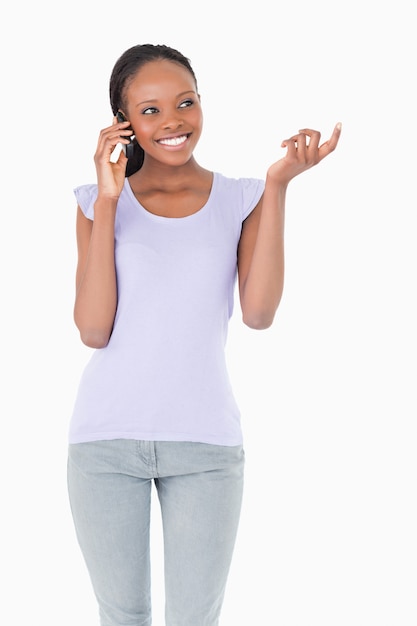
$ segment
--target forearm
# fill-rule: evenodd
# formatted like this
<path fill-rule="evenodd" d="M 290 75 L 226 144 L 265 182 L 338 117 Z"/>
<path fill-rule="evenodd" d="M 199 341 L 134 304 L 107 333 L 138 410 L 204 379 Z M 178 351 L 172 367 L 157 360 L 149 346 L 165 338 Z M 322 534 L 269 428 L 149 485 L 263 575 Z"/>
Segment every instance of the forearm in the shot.
<path fill-rule="evenodd" d="M 77 287 L 74 311 L 74 319 L 84 343 L 90 347 L 101 348 L 107 344 L 111 334 L 117 305 L 117 289 L 114 253 L 114 225 L 116 206 L 115 201 L 97 200 L 95 207 L 95 215 L 86 257 L 82 266 L 77 269 Z"/>
<path fill-rule="evenodd" d="M 242 285 L 240 296 L 244 323 L 253 328 L 261 329 L 269 327 L 272 323 L 282 296 L 284 281 L 284 236 L 286 185 L 278 184 L 267 177 L 256 239 L 254 246 L 251 260 L 245 281 Z"/>

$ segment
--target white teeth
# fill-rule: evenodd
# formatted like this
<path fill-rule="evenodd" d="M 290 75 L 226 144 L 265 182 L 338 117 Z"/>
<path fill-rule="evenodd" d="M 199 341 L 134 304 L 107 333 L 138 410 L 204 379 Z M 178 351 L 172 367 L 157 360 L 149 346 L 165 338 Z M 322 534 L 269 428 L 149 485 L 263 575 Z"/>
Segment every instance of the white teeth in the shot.
<path fill-rule="evenodd" d="M 186 136 L 183 136 L 179 137 L 160 140 L 159 143 L 163 145 L 173 146 L 178 145 L 184 142 L 187 138 Z"/>

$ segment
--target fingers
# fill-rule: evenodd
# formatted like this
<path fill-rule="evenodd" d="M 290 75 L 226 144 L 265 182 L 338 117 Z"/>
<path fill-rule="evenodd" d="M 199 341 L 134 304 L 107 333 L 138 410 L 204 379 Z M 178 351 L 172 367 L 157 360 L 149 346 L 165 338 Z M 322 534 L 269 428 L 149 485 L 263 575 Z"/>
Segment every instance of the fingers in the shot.
<path fill-rule="evenodd" d="M 98 159 L 104 159 L 104 161 L 109 161 L 112 154 L 118 144 L 129 144 L 129 138 L 133 133 L 128 121 L 118 122 L 116 117 L 114 119 L 112 125 L 106 128 L 101 130 L 98 142 L 95 158 Z"/>
<path fill-rule="evenodd" d="M 321 137 L 321 132 L 310 129 L 300 129 L 299 136 L 304 138 L 303 144 L 305 144 L 309 148 L 311 152 L 317 150 L 318 148 Z"/>
<path fill-rule="evenodd" d="M 129 137 L 134 133 L 130 126 L 130 122 L 128 121 L 119 122 L 115 115 L 112 126 L 102 132 L 105 133 L 109 130 L 109 137 L 111 136 L 112 138 L 117 137 L 116 143 L 120 142 L 125 144 L 129 143 Z"/>
<path fill-rule="evenodd" d="M 292 159 L 296 160 L 301 163 L 308 165 L 313 165 L 318 160 L 318 146 L 320 139 L 320 133 L 311 129 L 303 129 L 288 139 L 282 142 L 282 147 L 287 147 L 287 156 Z"/>
<path fill-rule="evenodd" d="M 334 151 L 338 143 L 341 133 L 342 127 L 342 123 L 337 123 L 329 140 L 320 147 L 322 158 L 331 152 Z"/>
<path fill-rule="evenodd" d="M 308 128 L 300 129 L 299 133 L 283 141 L 281 145 L 283 148 L 287 148 L 288 157 L 296 157 L 297 159 L 310 164 L 316 164 L 336 148 L 341 132 L 342 124 L 337 123 L 329 140 L 320 145 L 321 132 Z"/>

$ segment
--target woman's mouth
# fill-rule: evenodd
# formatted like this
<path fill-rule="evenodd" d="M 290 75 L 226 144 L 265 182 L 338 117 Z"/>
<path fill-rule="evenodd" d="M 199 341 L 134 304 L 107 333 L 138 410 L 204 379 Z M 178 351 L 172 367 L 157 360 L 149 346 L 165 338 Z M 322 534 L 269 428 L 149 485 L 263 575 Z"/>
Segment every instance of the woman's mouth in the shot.
<path fill-rule="evenodd" d="M 183 144 L 187 140 L 189 135 L 183 135 L 179 136 L 170 138 L 163 138 L 157 141 L 158 144 L 169 146 L 178 146 Z"/>

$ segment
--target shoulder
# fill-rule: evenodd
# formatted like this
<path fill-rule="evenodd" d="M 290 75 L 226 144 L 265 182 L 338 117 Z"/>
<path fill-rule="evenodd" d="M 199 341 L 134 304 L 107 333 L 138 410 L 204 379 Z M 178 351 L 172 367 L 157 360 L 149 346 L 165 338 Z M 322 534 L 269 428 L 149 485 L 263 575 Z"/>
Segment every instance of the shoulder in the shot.
<path fill-rule="evenodd" d="M 232 201 L 234 205 L 238 204 L 241 212 L 241 217 L 242 221 L 248 216 L 258 203 L 264 191 L 265 183 L 262 179 L 244 177 L 240 178 L 227 177 L 219 173 L 215 173 L 216 184 L 218 193 L 223 196 L 223 199 Z"/>
<path fill-rule="evenodd" d="M 78 204 L 82 211 L 85 216 L 90 219 L 93 219 L 94 215 L 94 204 L 97 197 L 98 191 L 98 184 L 85 184 L 75 187 L 73 191 Z"/>
<path fill-rule="evenodd" d="M 229 177 L 217 172 L 214 173 L 219 188 L 233 192 L 242 192 L 242 193 L 254 191 L 264 188 L 265 184 L 262 179 L 246 177 L 241 177 L 237 178 L 233 177 Z"/>

